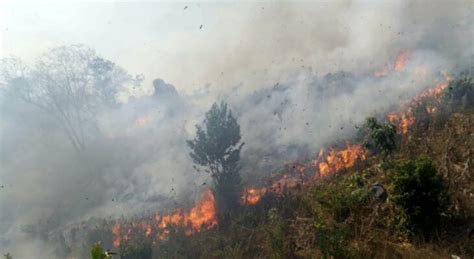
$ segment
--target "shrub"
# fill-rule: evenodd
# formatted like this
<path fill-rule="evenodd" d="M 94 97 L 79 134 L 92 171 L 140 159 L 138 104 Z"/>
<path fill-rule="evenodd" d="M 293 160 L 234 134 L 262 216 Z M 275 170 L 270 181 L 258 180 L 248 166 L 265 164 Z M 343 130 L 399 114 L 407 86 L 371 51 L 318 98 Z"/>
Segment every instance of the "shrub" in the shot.
<path fill-rule="evenodd" d="M 383 157 L 383 167 L 387 168 L 391 167 L 392 163 L 392 155 L 396 148 L 396 143 L 395 139 L 396 135 L 396 126 L 390 123 L 379 123 L 375 117 L 370 117 L 366 119 L 365 128 L 366 132 L 364 142 L 366 147 L 370 149 L 374 152 L 380 152 Z"/>
<path fill-rule="evenodd" d="M 92 247 L 91 251 L 91 255 L 92 259 L 102 259 L 109 258 L 109 257 L 103 249 L 101 244 L 100 242 L 96 242 Z"/>
<path fill-rule="evenodd" d="M 283 220 L 279 214 L 276 208 L 273 208 L 268 211 L 268 223 L 269 223 L 267 231 L 267 239 L 270 247 L 272 250 L 274 258 L 285 258 L 285 228 Z"/>
<path fill-rule="evenodd" d="M 393 200 L 397 206 L 401 209 L 404 226 L 409 233 L 416 235 L 420 235 L 426 238 L 436 230 L 440 223 L 442 213 L 447 207 L 449 198 L 443 178 L 439 175 L 431 159 L 425 156 L 421 156 L 415 160 L 404 161 L 399 163 L 395 166 L 394 174 L 392 176 Z"/>
<path fill-rule="evenodd" d="M 132 240 L 120 246 L 121 258 L 124 259 L 138 259 L 136 258 L 145 259 L 151 259 L 152 257 L 152 246 L 150 241 L 146 239 L 140 239 L 136 240 Z"/>
<path fill-rule="evenodd" d="M 316 230 L 317 234 L 317 244 L 324 258 L 346 258 L 350 257 L 350 246 L 347 235 L 346 230 L 342 228 L 335 226 L 329 226 L 321 217 L 316 217 L 314 222 L 314 226 Z"/>

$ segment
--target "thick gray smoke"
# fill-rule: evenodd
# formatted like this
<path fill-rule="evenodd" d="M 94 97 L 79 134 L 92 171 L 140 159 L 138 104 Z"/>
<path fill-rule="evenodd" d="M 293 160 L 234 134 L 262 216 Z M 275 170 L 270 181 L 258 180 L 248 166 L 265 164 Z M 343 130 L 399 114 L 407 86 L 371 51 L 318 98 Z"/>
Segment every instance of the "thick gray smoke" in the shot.
<path fill-rule="evenodd" d="M 90 217 L 127 216 L 191 203 L 208 184 L 209 178 L 194 171 L 185 140 L 194 137 L 194 125 L 202 120 L 205 112 L 214 101 L 227 101 L 238 116 L 245 144 L 243 152 L 243 171 L 246 176 L 266 173 L 289 160 L 303 159 L 316 153 L 320 148 L 337 140 L 350 138 L 355 132 L 354 126 L 360 124 L 367 116 L 387 111 L 425 88 L 445 81 L 444 73 L 455 74 L 473 65 L 474 49 L 473 5 L 468 1 L 415 1 L 397 2 L 336 1 L 338 2 L 256 3 L 231 4 L 221 7 L 222 15 L 230 18 L 210 27 L 218 32 L 211 37 L 183 41 L 179 47 L 194 49 L 178 68 L 166 68 L 173 82 L 200 82 L 201 86 L 171 85 L 166 78 L 153 81 L 154 94 L 147 96 L 132 96 L 118 107 L 101 110 L 97 118 L 97 129 L 91 130 L 85 157 L 79 157 L 54 118 L 31 105 L 6 95 L 1 95 L 0 124 L 0 253 L 10 252 L 17 258 L 55 258 L 61 239 L 58 234 L 61 230 Z M 408 59 L 403 69 L 395 69 L 398 54 L 407 52 Z M 384 76 L 375 76 L 376 71 L 384 71 Z M 187 79 L 177 80 L 178 75 Z M 188 76 L 181 71 L 190 71 Z"/>

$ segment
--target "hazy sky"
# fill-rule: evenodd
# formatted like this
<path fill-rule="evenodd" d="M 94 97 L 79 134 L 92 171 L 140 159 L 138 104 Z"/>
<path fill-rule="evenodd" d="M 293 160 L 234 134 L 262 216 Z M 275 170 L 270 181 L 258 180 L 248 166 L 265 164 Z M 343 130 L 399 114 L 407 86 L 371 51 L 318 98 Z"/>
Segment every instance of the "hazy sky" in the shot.
<path fill-rule="evenodd" d="M 374 69 L 404 49 L 412 48 L 426 37 L 421 32 L 443 19 L 461 20 L 466 13 L 471 13 L 473 2 L 468 0 L 371 1 L 367 0 L 311 1 L 290 2 L 286 1 L 243 1 L 239 2 L 221 1 L 216 2 L 134 1 L 81 1 L 10 1 L 0 0 L 0 56 L 15 55 L 27 60 L 49 48 L 65 44 L 80 43 L 92 47 L 101 55 L 115 62 L 134 74 L 144 74 L 146 79 L 145 86 L 149 86 L 152 79 L 161 78 L 177 87 L 180 92 L 193 90 L 209 83 L 214 87 L 231 87 L 242 84 L 253 89 L 258 85 L 275 83 L 280 77 L 295 70 L 306 70 L 312 73 L 325 73 L 340 70 L 357 70 L 362 66 L 373 65 Z"/>
<path fill-rule="evenodd" d="M 178 63 L 189 57 L 189 51 L 197 51 L 182 48 L 179 46 L 188 46 L 189 41 L 199 41 L 213 33 L 214 28 L 221 18 L 220 10 L 224 4 L 226 8 L 232 7 L 231 3 L 223 4 L 176 3 L 168 2 L 139 2 L 135 1 L 119 2 L 110 1 L 106 2 L 64 1 L 36 1 L 32 2 L 18 1 L 3 1 L 1 5 L 0 14 L 1 45 L 0 52 L 1 57 L 12 55 L 27 59 L 31 59 L 48 48 L 64 44 L 81 43 L 94 48 L 98 53 L 122 66 L 133 73 L 144 73 L 148 81 L 156 77 L 161 77 L 176 84 L 188 84 L 193 82 L 181 79 L 186 73 Z"/>
<path fill-rule="evenodd" d="M 94 48 L 98 53 L 122 66 L 134 74 L 143 73 L 146 78 L 145 85 L 150 85 L 150 81 L 158 77 L 175 84 L 180 91 L 193 89 L 210 83 L 214 86 L 230 86 L 240 84 L 245 79 L 259 77 L 253 82 L 264 83 L 269 70 L 276 73 L 289 67 L 278 69 L 279 65 L 286 63 L 290 58 L 299 61 L 292 67 L 299 67 L 304 59 L 309 59 L 308 52 L 309 48 L 315 48 L 314 54 L 319 50 L 318 38 L 324 40 L 323 48 L 337 47 L 338 43 L 344 40 L 340 36 L 325 32 L 323 27 L 334 27 L 334 31 L 338 31 L 339 19 L 347 15 L 350 3 L 359 1 L 338 1 L 328 5 L 326 1 L 320 1 L 315 4 L 296 8 L 281 2 L 277 4 L 273 2 L 247 2 L 233 3 L 228 1 L 212 2 L 188 2 L 184 3 L 149 1 L 145 2 L 131 1 L 122 2 L 112 1 L 52 1 L 1 1 L 0 18 L 1 43 L 0 56 L 14 55 L 24 59 L 30 59 L 49 48 L 65 44 L 82 43 Z M 340 16 L 336 19 L 323 14 L 332 13 L 336 11 Z M 362 4 L 366 7 L 372 5 Z"/>

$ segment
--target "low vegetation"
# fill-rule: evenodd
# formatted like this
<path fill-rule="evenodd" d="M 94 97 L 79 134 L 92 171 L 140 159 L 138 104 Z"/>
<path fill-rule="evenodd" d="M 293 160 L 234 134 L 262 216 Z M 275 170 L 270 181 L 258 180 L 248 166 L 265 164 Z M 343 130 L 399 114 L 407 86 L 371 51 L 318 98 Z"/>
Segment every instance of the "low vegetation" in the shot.
<path fill-rule="evenodd" d="M 474 219 L 472 155 L 474 140 L 470 138 L 474 124 L 474 113 L 472 109 L 472 80 L 463 78 L 450 83 L 444 97 L 449 100 L 450 110 L 456 112 L 446 117 L 442 106 L 438 113 L 426 116 L 427 125 L 418 129 L 416 123 L 407 136 L 396 132 L 396 126 L 373 118 L 368 118 L 364 130 L 365 141 L 372 153 L 364 164 L 316 182 L 309 187 L 287 189 L 280 193 L 268 193 L 255 205 L 238 207 L 225 224 L 188 236 L 183 230 L 171 231 L 169 238 L 152 243 L 148 240 L 136 240 L 120 245 L 121 258 L 338 258 L 449 258 L 455 255 L 465 259 L 474 256 L 474 249 L 472 245 L 473 230 L 469 225 Z M 232 144 L 240 152 L 240 133 L 236 131 L 235 140 Z M 201 141 L 197 139 L 189 143 L 195 153 Z M 206 132 L 198 129 L 198 134 L 204 139 Z M 215 105 L 215 112 L 225 107 Z M 201 155 L 195 154 L 199 162 Z"/>

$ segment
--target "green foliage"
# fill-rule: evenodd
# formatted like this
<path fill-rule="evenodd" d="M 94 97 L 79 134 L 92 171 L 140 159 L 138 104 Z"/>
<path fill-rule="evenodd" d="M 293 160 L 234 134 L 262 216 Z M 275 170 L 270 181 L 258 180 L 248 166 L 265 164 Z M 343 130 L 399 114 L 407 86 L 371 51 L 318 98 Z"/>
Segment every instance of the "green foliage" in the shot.
<path fill-rule="evenodd" d="M 272 253 L 273 253 L 273 257 L 278 258 L 284 258 L 286 248 L 285 245 L 285 238 L 284 223 L 276 208 L 273 208 L 268 211 L 268 220 L 269 226 L 266 232 L 267 240 Z"/>
<path fill-rule="evenodd" d="M 415 235 L 420 235 L 426 238 L 436 230 L 439 226 L 442 214 L 448 206 L 449 196 L 443 178 L 438 174 L 431 158 L 425 156 L 421 156 L 415 160 L 404 161 L 397 164 L 392 178 L 393 184 L 393 190 L 392 199 L 400 208 L 402 213 L 403 223 L 408 232 Z"/>
<path fill-rule="evenodd" d="M 332 179 L 333 181 L 312 188 L 312 199 L 309 201 L 313 211 L 310 215 L 313 219 L 313 224 L 316 239 L 315 243 L 322 254 L 322 258 L 349 258 L 354 255 L 355 249 L 350 245 L 350 240 L 356 236 L 359 230 L 357 226 L 365 217 L 364 211 L 371 206 L 368 199 L 369 195 L 368 182 L 365 174 L 354 174 L 344 176 L 338 176 Z"/>
<path fill-rule="evenodd" d="M 366 119 L 365 127 L 368 131 L 366 138 L 365 145 L 375 151 L 380 151 L 384 157 L 391 155 L 396 148 L 395 138 L 396 134 L 396 126 L 390 123 L 379 123 L 375 117 L 370 117 Z"/>
<path fill-rule="evenodd" d="M 323 255 L 323 258 L 349 258 L 349 244 L 346 231 L 340 227 L 328 225 L 325 220 L 320 217 L 316 217 L 314 222 L 314 226 L 316 230 L 317 236 L 317 244 Z"/>
<path fill-rule="evenodd" d="M 364 143 L 366 147 L 377 153 L 380 152 L 382 155 L 382 166 L 385 170 L 392 166 L 392 159 L 393 153 L 396 149 L 396 126 L 390 123 L 379 123 L 375 117 L 367 117 L 365 125 L 365 138 Z"/>
<path fill-rule="evenodd" d="M 110 258 L 105 251 L 104 251 L 100 242 L 96 242 L 92 247 L 91 253 L 92 259 L 101 259 Z"/>
<path fill-rule="evenodd" d="M 4 255 L 5 259 L 13 259 L 13 257 L 9 254 L 11 253 L 8 253 Z"/>
<path fill-rule="evenodd" d="M 239 174 L 240 167 L 238 163 L 240 159 L 240 151 L 244 143 L 240 143 L 241 140 L 240 127 L 226 103 L 222 102 L 219 106 L 215 102 L 209 111 L 205 114 L 204 127 L 196 125 L 197 130 L 195 139 L 187 141 L 188 146 L 192 149 L 191 156 L 194 162 L 198 165 L 206 168 L 206 172 L 210 174 L 214 181 L 214 187 L 216 192 L 219 209 L 221 213 L 229 211 L 238 206 L 241 187 L 241 178 Z"/>
<path fill-rule="evenodd" d="M 243 254 L 242 248 L 242 244 L 240 243 L 232 243 L 227 245 L 220 250 L 214 251 L 213 254 L 216 258 L 227 258 L 231 259 L 242 258 L 246 258 Z"/>
<path fill-rule="evenodd" d="M 173 228 L 170 232 L 168 239 L 157 243 L 154 251 L 158 258 L 187 258 L 192 257 L 190 253 L 194 252 L 197 258 L 197 251 L 202 252 L 203 248 L 193 251 L 192 251 L 191 244 L 194 240 L 196 236 L 187 237 L 182 229 L 183 228 Z"/>
<path fill-rule="evenodd" d="M 360 207 L 366 203 L 368 195 L 368 190 L 365 185 L 366 185 L 364 177 L 360 175 L 353 175 L 348 178 L 338 178 L 337 184 L 328 184 L 323 188 L 316 189 L 314 193 L 314 197 L 323 211 L 331 217 L 335 222 L 343 222 L 347 219 L 354 213 L 359 210 Z"/>
<path fill-rule="evenodd" d="M 130 240 L 130 241 L 123 244 L 121 244 L 120 250 L 121 258 L 124 259 L 134 259 L 138 258 L 143 259 L 151 259 L 152 257 L 152 245 L 149 239 L 141 238 L 142 239 L 138 239 Z"/>

